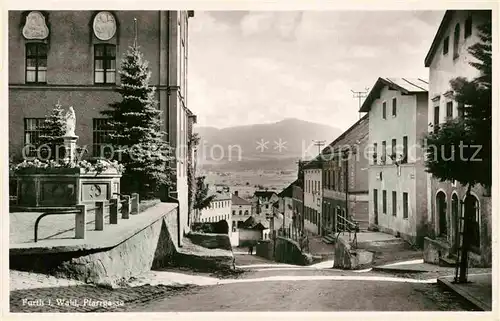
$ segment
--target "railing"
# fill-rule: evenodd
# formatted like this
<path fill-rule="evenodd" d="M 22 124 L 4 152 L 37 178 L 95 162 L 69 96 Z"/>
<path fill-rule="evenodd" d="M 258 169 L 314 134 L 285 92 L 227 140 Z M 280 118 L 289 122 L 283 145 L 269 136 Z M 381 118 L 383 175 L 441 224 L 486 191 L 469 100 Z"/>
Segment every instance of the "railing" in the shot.
<path fill-rule="evenodd" d="M 299 243 L 301 250 L 304 251 L 308 252 L 309 250 L 309 242 L 307 234 L 303 233 L 300 229 L 292 226 L 285 228 L 281 227 L 281 228 L 277 230 L 277 235 L 283 237 L 288 238 Z"/>
<path fill-rule="evenodd" d="M 351 241 L 351 234 L 354 234 L 354 236 L 351 243 L 351 245 L 355 250 L 357 247 L 357 234 L 359 231 L 359 224 L 358 222 L 349 220 L 344 217 L 340 215 L 336 215 L 337 239 L 339 238 L 341 233 L 346 232 L 350 233 L 349 234 L 349 241 Z"/>
<path fill-rule="evenodd" d="M 95 231 L 104 231 L 104 209 L 109 207 L 109 224 L 118 224 L 118 211 L 120 210 L 122 219 L 129 219 L 130 215 L 134 215 L 139 213 L 139 194 L 135 193 L 131 195 L 124 195 L 116 193 L 113 195 L 118 195 L 122 199 L 113 198 L 108 201 L 96 201 L 94 209 L 95 211 Z M 86 231 L 86 221 L 87 205 L 77 205 L 74 207 L 44 209 L 45 212 L 36 218 L 34 229 L 34 242 L 38 242 L 38 228 L 40 220 L 45 216 L 54 215 L 75 214 L 75 239 L 85 239 Z"/>

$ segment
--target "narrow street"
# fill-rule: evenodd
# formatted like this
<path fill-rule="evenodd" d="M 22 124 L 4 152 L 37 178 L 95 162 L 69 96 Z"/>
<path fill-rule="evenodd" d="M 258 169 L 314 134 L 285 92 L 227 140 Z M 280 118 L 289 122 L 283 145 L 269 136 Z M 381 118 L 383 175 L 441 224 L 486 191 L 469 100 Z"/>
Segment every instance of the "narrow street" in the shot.
<path fill-rule="evenodd" d="M 425 280 L 396 278 L 383 273 L 344 271 L 329 269 L 283 265 L 250 255 L 236 254 L 236 264 L 248 270 L 236 279 L 226 279 L 217 285 L 192 287 L 179 291 L 176 295 L 147 302 L 127 305 L 121 311 L 141 312 L 194 311 L 200 312 L 217 311 L 442 311 L 447 310 L 464 311 L 468 308 L 461 304 L 455 296 L 442 290 L 434 283 L 425 283 Z"/>

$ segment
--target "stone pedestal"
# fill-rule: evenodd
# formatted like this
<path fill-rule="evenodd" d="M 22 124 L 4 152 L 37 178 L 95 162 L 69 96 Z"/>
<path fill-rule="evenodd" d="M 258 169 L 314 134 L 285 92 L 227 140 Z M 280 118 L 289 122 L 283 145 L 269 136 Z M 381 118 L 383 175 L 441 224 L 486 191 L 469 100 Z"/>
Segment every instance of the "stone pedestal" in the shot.
<path fill-rule="evenodd" d="M 64 161 L 67 162 L 74 163 L 75 161 L 76 142 L 78 138 L 78 136 L 65 136 L 63 137 L 65 150 Z"/>

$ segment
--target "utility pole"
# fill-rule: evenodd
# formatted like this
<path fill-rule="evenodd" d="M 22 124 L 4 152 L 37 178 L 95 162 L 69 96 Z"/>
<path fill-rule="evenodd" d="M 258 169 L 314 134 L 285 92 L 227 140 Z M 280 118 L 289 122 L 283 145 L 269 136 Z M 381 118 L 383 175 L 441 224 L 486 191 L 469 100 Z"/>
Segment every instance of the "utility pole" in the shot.
<path fill-rule="evenodd" d="M 365 88 L 365 91 L 355 91 L 351 90 L 351 91 L 353 94 L 353 98 L 357 98 L 358 100 L 358 108 L 359 118 L 361 118 L 361 113 L 359 113 L 359 109 L 361 108 L 362 103 L 362 99 L 367 97 L 367 96 L 369 89 L 370 88 Z"/>
<path fill-rule="evenodd" d="M 313 140 L 314 144 L 314 145 L 318 147 L 318 155 L 319 157 L 321 153 L 321 149 L 326 143 L 326 141 L 322 140 Z"/>

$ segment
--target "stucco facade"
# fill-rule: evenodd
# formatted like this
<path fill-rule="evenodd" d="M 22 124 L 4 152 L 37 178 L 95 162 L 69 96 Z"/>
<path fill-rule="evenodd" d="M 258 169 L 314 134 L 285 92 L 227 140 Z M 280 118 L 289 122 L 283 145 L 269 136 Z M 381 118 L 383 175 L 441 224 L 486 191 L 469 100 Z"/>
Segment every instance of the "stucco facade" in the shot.
<path fill-rule="evenodd" d="M 231 212 L 232 214 L 232 228 L 234 232 L 237 227 L 238 222 L 243 222 L 247 220 L 252 214 L 252 203 L 238 196 L 237 190 L 232 196 Z"/>
<path fill-rule="evenodd" d="M 303 200 L 304 204 L 304 228 L 310 232 L 316 234 L 321 234 L 322 206 L 323 201 L 322 176 L 322 168 L 304 168 L 304 196 Z M 317 167 L 313 165 L 310 167 Z"/>
<path fill-rule="evenodd" d="M 379 78 L 360 111 L 369 112 L 369 143 L 371 147 L 368 186 L 369 184 L 369 214 L 370 226 L 379 230 L 401 236 L 411 242 L 421 243 L 425 234 L 423 227 L 427 220 L 427 181 L 424 169 L 424 156 L 421 141 L 427 131 L 427 84 L 424 80 L 393 79 Z M 393 152 L 396 159 L 390 159 Z M 393 113 L 393 103 L 395 107 Z"/>
<path fill-rule="evenodd" d="M 28 124 L 38 118 L 45 118 L 58 102 L 65 108 L 73 106 L 76 114 L 77 124 L 75 132 L 78 137 L 78 145 L 87 148 L 88 152 L 83 158 L 94 157 L 96 122 L 103 117 L 100 112 L 109 108 L 109 104 L 120 100 L 121 96 L 114 91 L 120 84 L 119 72 L 121 59 L 136 37 L 142 53 L 148 62 L 151 73 L 150 84 L 156 88 L 156 98 L 163 117 L 163 128 L 168 134 L 167 140 L 177 149 L 177 161 L 176 170 L 181 232 L 188 230 L 187 144 L 188 126 L 187 92 L 188 18 L 194 16 L 192 11 L 8 11 L 9 97 L 9 156 L 16 161 L 21 160 Z M 108 62 L 106 75 L 107 80 L 101 81 L 98 48 L 105 48 Z M 96 16 L 104 13 L 108 22 L 96 29 Z M 39 38 L 40 23 L 43 19 L 49 33 Z M 36 68 L 37 78 L 32 77 L 32 68 Z M 26 28 L 26 20 L 30 20 L 30 28 Z M 28 48 L 38 48 L 38 53 Z M 23 30 L 32 30 L 24 35 Z M 33 20 L 27 17 L 40 17 Z M 134 25 L 135 18 L 137 22 L 137 29 Z"/>
<path fill-rule="evenodd" d="M 369 117 L 365 115 L 334 141 L 324 150 L 323 155 L 325 160 L 323 168 L 323 186 L 322 225 L 323 223 L 322 234 L 326 235 L 336 231 L 336 219 L 337 215 L 359 222 L 361 228 L 367 228 L 368 222 L 368 158 L 365 154 L 368 144 Z M 347 153 L 343 155 L 343 150 Z"/>
<path fill-rule="evenodd" d="M 486 21 L 485 17 L 481 12 L 473 10 L 449 10 L 445 14 L 425 61 L 425 65 L 429 68 L 429 76 L 428 123 L 444 123 L 448 117 L 454 118 L 459 117 L 458 103 L 454 100 L 449 81 L 459 76 L 471 80 L 479 75 L 479 71 L 469 63 L 476 60 L 466 51 L 470 46 L 480 41 L 477 27 Z M 458 183 L 446 182 L 441 182 L 427 174 L 429 187 L 427 196 L 429 212 L 428 221 L 431 232 L 438 240 L 451 249 L 451 254 L 456 253 L 457 230 L 458 218 L 463 215 L 466 187 Z M 478 236 L 472 247 L 471 259 L 473 265 L 491 266 L 492 218 L 492 209 L 491 196 L 489 191 L 478 185 L 472 188 L 472 194 L 477 203 L 475 219 Z M 444 50 L 446 39 L 448 39 L 448 51 Z M 429 131 L 434 130 L 430 126 Z"/>

